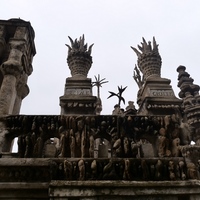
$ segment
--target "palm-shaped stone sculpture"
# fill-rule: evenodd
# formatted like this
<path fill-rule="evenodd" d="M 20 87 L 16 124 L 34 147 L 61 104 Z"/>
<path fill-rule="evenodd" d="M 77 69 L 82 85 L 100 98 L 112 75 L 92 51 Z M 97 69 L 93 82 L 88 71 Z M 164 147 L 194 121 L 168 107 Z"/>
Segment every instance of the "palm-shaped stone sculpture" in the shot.
<path fill-rule="evenodd" d="M 118 85 L 118 93 L 116 93 L 109 91 L 110 95 L 108 98 L 115 96 L 119 97 L 118 98 L 118 105 L 120 106 L 122 100 L 125 105 L 125 100 L 122 96 L 122 94 L 125 90 L 127 87 L 127 86 L 123 88 L 121 87 L 123 86 L 119 87 Z"/>
<path fill-rule="evenodd" d="M 100 87 L 102 87 L 102 84 L 108 83 L 108 81 L 104 81 L 105 79 L 106 78 L 100 79 L 100 75 L 98 73 L 98 78 L 96 75 L 95 78 L 96 81 L 92 82 L 92 86 L 96 86 L 97 88 L 97 97 L 100 98 Z"/>

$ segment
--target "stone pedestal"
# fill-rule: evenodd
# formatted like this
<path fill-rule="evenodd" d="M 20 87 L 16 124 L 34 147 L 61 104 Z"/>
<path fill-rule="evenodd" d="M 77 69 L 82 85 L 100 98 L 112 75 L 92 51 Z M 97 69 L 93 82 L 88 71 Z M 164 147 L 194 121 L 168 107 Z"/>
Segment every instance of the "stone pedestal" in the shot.
<path fill-rule="evenodd" d="M 93 96 L 92 95 L 92 88 L 91 79 L 87 78 L 81 78 L 76 76 L 76 77 L 67 78 L 66 81 L 64 94 L 65 95 L 60 97 L 61 115 L 78 114 L 76 115 L 83 114 L 88 114 L 92 115 L 95 114 L 96 105 L 97 97 Z"/>
<path fill-rule="evenodd" d="M 151 77 L 153 78 L 148 78 L 145 82 L 143 87 L 142 88 L 139 97 L 141 98 L 137 101 L 139 101 L 140 107 L 138 111 L 138 114 L 143 115 L 161 115 L 165 114 L 166 115 L 175 113 L 175 112 L 180 106 L 182 102 L 182 100 L 178 99 L 174 94 L 174 92 L 170 84 L 171 81 L 168 79 L 157 77 Z"/>

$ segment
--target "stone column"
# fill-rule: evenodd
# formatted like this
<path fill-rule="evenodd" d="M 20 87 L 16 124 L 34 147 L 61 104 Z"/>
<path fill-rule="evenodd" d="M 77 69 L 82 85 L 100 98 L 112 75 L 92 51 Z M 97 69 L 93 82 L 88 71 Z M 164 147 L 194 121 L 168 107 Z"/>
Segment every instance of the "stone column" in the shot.
<path fill-rule="evenodd" d="M 17 80 L 22 73 L 23 71 L 23 67 L 21 61 L 25 45 L 25 44 L 24 40 L 18 39 L 17 37 L 12 39 L 9 42 L 11 50 L 10 51 L 9 55 L 8 60 L 4 62 L 1 66 L 1 70 L 4 76 L 0 92 L 0 115 L 3 115 L 12 114 L 13 109 L 16 98 L 17 93 L 16 86 Z M 17 33 L 16 36 L 18 36 Z"/>
<path fill-rule="evenodd" d="M 2 54 L 5 48 L 6 43 L 5 40 L 5 26 L 1 25 L 0 26 L 0 57 L 2 57 Z"/>
<path fill-rule="evenodd" d="M 12 113 L 14 115 L 18 115 L 20 111 L 22 101 L 29 93 L 29 88 L 27 84 L 26 85 L 28 77 L 28 76 L 25 72 L 23 75 L 21 75 L 20 79 L 17 84 L 16 90 L 17 90 L 15 101 Z"/>
<path fill-rule="evenodd" d="M 12 75 L 5 75 L 3 81 L 0 92 L 0 115 L 3 115 L 12 114 L 12 111 L 13 109 L 16 96 L 16 77 Z"/>

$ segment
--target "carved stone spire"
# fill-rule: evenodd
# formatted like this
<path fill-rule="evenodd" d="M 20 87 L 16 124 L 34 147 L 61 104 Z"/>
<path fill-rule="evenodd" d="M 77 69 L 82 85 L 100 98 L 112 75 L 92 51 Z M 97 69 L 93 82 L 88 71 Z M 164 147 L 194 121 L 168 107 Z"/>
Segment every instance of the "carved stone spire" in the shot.
<path fill-rule="evenodd" d="M 92 60 L 91 53 L 93 44 L 91 45 L 87 48 L 87 42 L 85 45 L 84 38 L 84 34 L 83 36 L 78 39 L 80 40 L 75 39 L 74 42 L 69 36 L 70 43 L 71 41 L 71 46 L 67 44 L 66 45 L 68 48 L 68 53 L 67 62 L 71 71 L 71 73 L 72 77 L 76 76 L 80 76 L 87 77 L 87 75 L 92 64 Z"/>
<path fill-rule="evenodd" d="M 155 76 L 160 77 L 160 72 L 162 61 L 161 62 L 161 57 L 158 50 L 158 45 L 156 42 L 155 38 L 153 36 L 153 46 L 152 46 L 150 41 L 147 43 L 145 39 L 143 37 L 143 42 L 141 42 L 141 46 L 138 45 L 138 51 L 136 48 L 132 47 L 130 47 L 134 50 L 138 57 L 138 66 L 140 70 L 143 74 L 144 78 L 144 80 L 146 80 L 150 77 Z"/>
<path fill-rule="evenodd" d="M 179 97 L 183 99 L 182 109 L 188 123 L 190 125 L 194 128 L 195 131 L 193 133 L 192 138 L 193 136 L 193 140 L 196 144 L 200 145 L 200 127 L 199 129 L 200 121 L 200 93 L 199 95 L 200 86 L 192 83 L 194 81 L 190 76 L 190 74 L 185 71 L 187 67 L 183 66 L 179 66 L 177 69 L 178 74 L 179 72 L 178 79 L 178 87 L 180 88 Z"/>

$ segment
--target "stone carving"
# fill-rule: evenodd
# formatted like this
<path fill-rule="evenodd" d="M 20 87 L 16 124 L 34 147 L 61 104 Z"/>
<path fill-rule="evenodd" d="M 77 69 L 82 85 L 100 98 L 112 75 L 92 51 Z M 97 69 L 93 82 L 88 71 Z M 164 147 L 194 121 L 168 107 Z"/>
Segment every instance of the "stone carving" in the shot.
<path fill-rule="evenodd" d="M 163 128 L 162 127 L 159 131 L 158 142 L 158 153 L 159 157 L 161 157 L 170 156 L 171 154 L 170 150 L 169 149 L 169 141 L 166 137 L 166 130 Z"/>
<path fill-rule="evenodd" d="M 79 180 L 84 180 L 85 178 L 85 164 L 83 160 L 81 160 L 78 162 L 79 176 Z"/>
<path fill-rule="evenodd" d="M 121 100 L 125 105 L 125 100 L 122 96 L 122 94 L 125 90 L 127 87 L 127 86 L 123 88 L 121 87 L 123 86 L 119 87 L 118 85 L 118 93 L 116 93 L 109 91 L 110 95 L 107 99 L 112 97 L 115 96 L 118 98 L 118 104 L 120 109 Z"/>
<path fill-rule="evenodd" d="M 130 160 L 129 159 L 125 159 L 124 162 L 124 168 L 123 179 L 126 180 L 131 180 L 130 169 Z"/>
<path fill-rule="evenodd" d="M 141 78 L 140 72 L 137 66 L 138 65 L 135 65 L 134 72 L 134 73 L 133 77 L 137 84 L 139 88 L 139 90 L 142 86 L 144 82 L 143 78 Z"/>
<path fill-rule="evenodd" d="M 80 76 L 87 77 L 87 75 L 92 63 L 92 59 L 91 54 L 93 44 L 88 47 L 87 48 L 87 44 L 85 44 L 85 40 L 84 35 L 78 39 L 76 39 L 73 41 L 69 36 L 70 43 L 71 41 L 71 46 L 67 44 L 66 45 L 68 48 L 68 55 L 67 60 L 69 67 L 70 68 L 72 77 L 76 76 Z"/>
<path fill-rule="evenodd" d="M 40 158 L 45 157 L 59 157 L 59 159 L 70 158 L 58 164 L 59 179 L 75 180 L 106 179 L 116 180 L 120 179 L 129 180 L 177 180 L 193 179 L 197 178 L 197 171 L 195 163 L 190 157 L 185 155 L 183 148 L 188 145 L 181 141 L 182 129 L 175 115 L 171 116 L 148 117 L 138 116 L 115 116 L 111 115 L 106 118 L 101 116 L 78 116 L 74 117 L 70 116 L 38 116 L 37 118 L 32 116 L 10 116 L 6 118 L 7 130 L 11 135 L 18 134 L 19 138 L 18 142 L 19 154 L 20 157 L 36 157 Z M 155 149 L 155 155 L 160 157 L 148 158 L 145 154 L 149 148 L 147 144 L 151 144 Z M 147 145 L 145 152 L 142 145 Z M 99 155 L 95 158 L 95 150 Z M 109 163 L 109 156 L 113 158 Z M 173 160 L 179 157 L 179 161 Z M 170 174 L 168 176 L 165 170 Z M 181 156 L 184 159 L 180 160 Z"/>
<path fill-rule="evenodd" d="M 150 41 L 147 43 L 145 39 L 143 37 L 143 43 L 142 41 L 141 46 L 138 45 L 139 52 L 136 48 L 132 47 L 130 47 L 134 50 L 138 57 L 138 66 L 143 75 L 143 79 L 145 81 L 150 77 L 155 76 L 160 77 L 161 62 L 162 64 L 161 58 L 159 54 L 158 48 L 158 44 L 157 44 L 155 39 L 153 36 L 153 46 L 152 46 Z M 141 88 L 142 80 L 138 81 L 137 79 L 137 84 L 138 82 Z M 138 72 L 136 72 L 137 74 L 138 75 Z M 140 77 L 136 78 L 138 79 Z"/>
<path fill-rule="evenodd" d="M 103 84 L 108 83 L 108 81 L 105 81 L 105 78 L 101 79 L 100 80 L 100 76 L 98 73 L 98 78 L 96 75 L 95 77 L 95 81 L 93 82 L 92 83 L 93 88 L 95 85 L 97 88 L 97 101 L 96 114 L 99 115 L 100 115 L 100 114 L 102 110 L 102 104 L 100 96 L 100 86 L 101 88 Z"/>
<path fill-rule="evenodd" d="M 169 176 L 171 180 L 176 180 L 175 172 L 175 168 L 174 163 L 173 161 L 169 161 L 169 167 L 168 165 L 169 172 Z"/>

